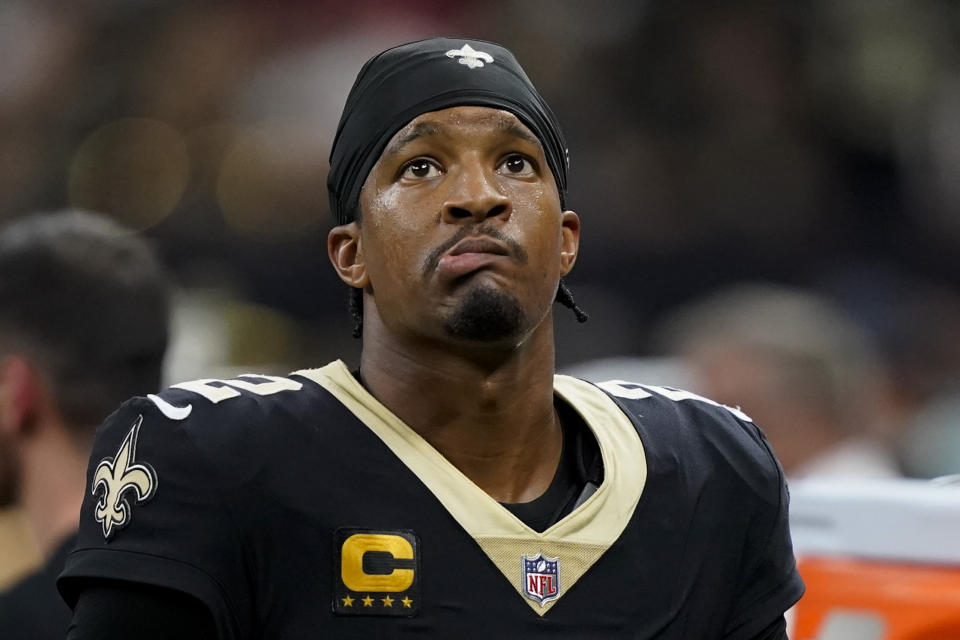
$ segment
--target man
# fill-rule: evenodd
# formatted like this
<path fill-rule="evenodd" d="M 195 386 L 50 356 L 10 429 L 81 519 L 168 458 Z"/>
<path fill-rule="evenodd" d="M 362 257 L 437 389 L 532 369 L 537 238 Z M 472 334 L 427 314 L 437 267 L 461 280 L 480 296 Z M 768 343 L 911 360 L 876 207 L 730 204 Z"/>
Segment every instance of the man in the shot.
<path fill-rule="evenodd" d="M 783 638 L 783 613 L 801 594 L 787 531 L 787 496 L 780 469 L 759 430 L 742 414 L 675 390 L 610 382 L 605 389 L 554 374 L 553 300 L 575 307 L 560 279 L 575 265 L 580 233 L 579 217 L 564 208 L 566 149 L 555 118 L 509 51 L 489 42 L 433 38 L 387 50 L 365 64 L 347 100 L 333 148 L 328 186 L 337 226 L 328 235 L 329 256 L 338 274 L 356 292 L 354 308 L 364 343 L 359 368 L 352 372 L 341 362 L 280 377 L 254 375 L 183 383 L 157 396 L 131 400 L 104 425 L 90 467 L 80 540 L 58 585 L 76 609 L 72 638 L 171 637 L 251 638 L 478 637 Z"/>
<path fill-rule="evenodd" d="M 56 593 L 55 582 L 68 552 L 75 545 L 78 516 L 84 495 L 84 476 L 96 426 L 128 396 L 158 386 L 167 338 L 168 293 L 165 277 L 147 244 L 103 217 L 72 211 L 28 216 L 10 224 L 0 233 L 0 506 L 20 506 L 46 564 L 0 596 L 0 633 L 6 640 L 64 638 L 72 614 Z"/>
<path fill-rule="evenodd" d="M 668 323 L 671 341 L 691 370 L 697 390 L 722 402 L 735 402 L 762 424 L 779 457 L 782 466 L 790 482 L 811 478 L 885 478 L 899 475 L 894 456 L 881 437 L 882 410 L 887 404 L 883 396 L 885 366 L 865 334 L 846 315 L 815 294 L 787 287 L 756 283 L 722 289 L 680 311 Z"/>

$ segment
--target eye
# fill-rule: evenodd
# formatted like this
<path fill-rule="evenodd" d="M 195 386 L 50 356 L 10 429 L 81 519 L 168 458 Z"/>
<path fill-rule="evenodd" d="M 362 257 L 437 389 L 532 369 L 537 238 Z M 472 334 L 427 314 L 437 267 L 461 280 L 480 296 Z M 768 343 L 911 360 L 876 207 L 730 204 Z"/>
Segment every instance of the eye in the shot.
<path fill-rule="evenodd" d="M 533 164 L 527 157 L 517 154 L 511 154 L 504 159 L 498 168 L 507 174 L 519 176 L 527 176 L 535 174 Z"/>
<path fill-rule="evenodd" d="M 401 173 L 401 178 L 410 179 L 420 179 L 437 177 L 442 174 L 441 168 L 434 162 L 425 158 L 416 158 L 405 165 Z"/>

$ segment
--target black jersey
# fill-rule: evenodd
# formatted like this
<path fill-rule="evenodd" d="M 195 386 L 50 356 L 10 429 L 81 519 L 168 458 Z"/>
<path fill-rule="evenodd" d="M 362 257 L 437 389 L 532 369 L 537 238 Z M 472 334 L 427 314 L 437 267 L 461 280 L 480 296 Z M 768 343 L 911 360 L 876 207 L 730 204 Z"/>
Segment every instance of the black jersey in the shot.
<path fill-rule="evenodd" d="M 82 510 L 79 541 L 57 586 L 70 603 L 92 578 L 113 578 L 172 588 L 196 596 L 210 609 L 222 638 L 360 638 L 486 636 L 537 638 L 743 639 L 764 628 L 800 597 L 803 587 L 795 568 L 787 524 L 787 494 L 782 473 L 761 432 L 742 413 L 672 389 L 617 382 L 595 385 L 561 375 L 554 379 L 557 397 L 577 411 L 595 435 L 603 461 L 603 483 L 586 501 L 541 534 L 532 530 L 473 483 L 373 397 L 355 379 L 342 362 L 284 377 L 246 375 L 233 380 L 201 380 L 177 385 L 159 395 L 128 400 L 99 430 L 88 474 L 89 490 Z"/>
<path fill-rule="evenodd" d="M 55 585 L 58 576 L 63 569 L 68 552 L 72 550 L 76 543 L 76 535 L 71 535 L 63 541 L 41 567 L 19 581 L 7 591 L 0 593 L 0 636 L 6 640 L 63 640 L 69 626 L 72 614 L 57 593 Z"/>

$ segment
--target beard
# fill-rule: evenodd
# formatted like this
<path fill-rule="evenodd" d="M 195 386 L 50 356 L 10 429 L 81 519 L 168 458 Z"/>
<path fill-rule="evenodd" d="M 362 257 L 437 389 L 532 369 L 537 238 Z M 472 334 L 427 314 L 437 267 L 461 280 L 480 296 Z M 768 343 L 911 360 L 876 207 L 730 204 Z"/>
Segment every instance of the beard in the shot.
<path fill-rule="evenodd" d="M 525 314 L 518 300 L 514 297 L 497 289 L 481 285 L 468 293 L 458 308 L 446 319 L 445 328 L 448 334 L 452 337 L 475 342 L 490 343 L 514 337 L 520 334 L 524 323 Z"/>

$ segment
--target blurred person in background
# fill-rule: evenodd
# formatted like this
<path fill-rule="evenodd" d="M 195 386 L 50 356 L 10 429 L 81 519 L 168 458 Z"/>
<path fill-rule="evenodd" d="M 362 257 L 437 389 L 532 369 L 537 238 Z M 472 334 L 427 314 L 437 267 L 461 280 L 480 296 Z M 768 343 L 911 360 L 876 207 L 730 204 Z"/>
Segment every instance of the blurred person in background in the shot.
<path fill-rule="evenodd" d="M 153 251 L 142 239 L 100 215 L 75 210 L 26 216 L 0 230 L 0 506 L 17 505 L 22 511 L 46 564 L 0 595 L 0 635 L 6 640 L 64 638 L 72 614 L 56 593 L 55 582 L 68 551 L 74 546 L 80 508 L 85 492 L 85 473 L 96 426 L 128 396 L 158 388 L 168 336 L 169 284 Z"/>
<path fill-rule="evenodd" d="M 789 478 L 826 477 L 890 477 L 899 475 L 898 465 L 889 446 L 879 410 L 886 383 L 886 369 L 867 336 L 851 319 L 816 294 L 781 286 L 748 283 L 723 290 L 682 309 L 665 323 L 665 342 L 682 357 L 690 371 L 695 390 L 728 405 L 739 406 L 764 429 Z"/>
<path fill-rule="evenodd" d="M 492 42 L 435 38 L 390 48 L 366 62 L 349 94 L 331 154 L 328 184 L 336 227 L 328 234 L 328 255 L 340 279 L 350 288 L 356 335 L 363 338 L 359 368 L 352 370 L 340 361 L 282 376 L 247 374 L 231 380 L 201 379 L 127 402 L 103 424 L 94 446 L 77 544 L 57 585 L 76 611 L 68 638 L 352 638 L 493 636 L 535 638 L 658 638 L 783 640 L 785 612 L 804 592 L 790 545 L 786 488 L 781 470 L 760 430 L 742 413 L 676 390 L 617 382 L 601 386 L 555 374 L 554 302 L 583 314 L 563 280 L 579 256 L 580 218 L 566 207 L 567 149 L 556 118 L 510 52 Z"/>
<path fill-rule="evenodd" d="M 890 372 L 889 379 L 878 405 L 879 427 L 895 445 L 895 454 L 906 476 L 927 478 L 960 473 L 960 295 L 956 289 L 938 281 L 879 268 L 854 267 L 830 274 L 820 285 L 863 328 L 878 347 Z"/>

